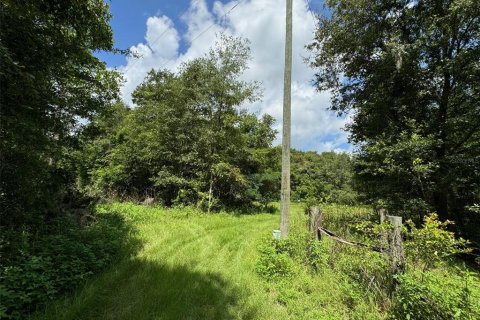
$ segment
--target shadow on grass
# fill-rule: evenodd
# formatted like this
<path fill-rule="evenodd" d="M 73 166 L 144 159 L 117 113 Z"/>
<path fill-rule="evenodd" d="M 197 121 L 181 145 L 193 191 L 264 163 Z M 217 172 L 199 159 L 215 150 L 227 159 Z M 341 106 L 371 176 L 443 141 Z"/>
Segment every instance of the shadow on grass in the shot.
<path fill-rule="evenodd" d="M 125 261 L 122 265 L 109 271 L 88 285 L 75 297 L 58 303 L 50 307 L 46 311 L 39 319 L 175 319 L 255 319 L 257 312 L 254 308 L 249 308 L 241 305 L 241 299 L 249 294 L 247 289 L 233 286 L 217 274 L 197 272 L 182 266 L 174 268 L 151 261 L 137 260 Z"/>
<path fill-rule="evenodd" d="M 5 244 L 1 246 L 3 260 L 0 260 L 0 318 L 21 319 L 29 317 L 30 313 L 43 308 L 54 300 L 69 294 L 83 286 L 88 279 L 95 275 L 100 274 L 123 259 L 133 256 L 140 249 L 142 244 L 136 236 L 136 230 L 121 216 L 114 213 L 105 213 L 96 215 L 86 215 L 79 218 L 74 214 L 66 214 L 49 220 L 42 225 L 32 227 L 35 232 L 27 233 L 17 229 L 8 230 L 0 236 L 0 243 Z"/>
<path fill-rule="evenodd" d="M 279 205 L 275 203 L 270 203 L 272 204 L 261 205 L 263 204 L 258 204 L 251 206 L 244 207 L 233 209 L 235 208 L 227 209 L 224 211 L 234 216 L 254 215 L 259 214 L 269 214 L 276 215 L 280 213 L 280 209 Z"/>

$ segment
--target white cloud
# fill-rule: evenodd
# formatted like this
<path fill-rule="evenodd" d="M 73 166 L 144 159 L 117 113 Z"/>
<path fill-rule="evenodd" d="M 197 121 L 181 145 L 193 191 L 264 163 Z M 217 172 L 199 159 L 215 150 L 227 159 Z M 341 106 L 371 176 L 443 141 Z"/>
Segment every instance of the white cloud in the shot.
<path fill-rule="evenodd" d="M 277 0 L 246 0 L 242 2 L 232 1 L 227 3 L 215 2 L 210 12 L 204 0 L 192 0 L 190 7 L 181 17 L 181 21 L 187 25 L 186 32 L 180 35 L 171 19 L 165 16 L 156 16 L 147 18 L 147 31 L 144 42 L 131 47 L 132 51 L 140 53 L 142 57 L 138 59 L 129 58 L 126 65 L 119 68 L 125 72 L 126 83 L 121 91 L 126 103 L 131 103 L 131 94 L 150 69 L 163 67 L 173 70 L 182 62 L 203 55 L 215 41 L 215 35 L 221 32 L 249 39 L 252 55 L 250 67 L 242 77 L 246 80 L 257 80 L 262 82 L 264 96 L 262 100 L 246 106 L 249 110 L 258 114 L 269 113 L 277 119 L 276 128 L 281 132 L 283 96 L 283 76 L 285 25 L 285 8 L 280 8 Z M 351 151 L 351 146 L 344 147 L 348 136 L 342 129 L 348 119 L 336 117 L 334 113 L 326 110 L 330 103 L 329 93 L 317 93 L 310 83 L 313 78 L 313 71 L 303 61 L 310 53 L 303 47 L 312 40 L 314 28 L 314 20 L 304 1 L 295 1 L 293 11 L 293 58 L 292 91 L 292 146 L 297 149 L 321 151 L 340 150 Z M 188 44 L 185 52 L 178 52 L 182 40 Z M 280 133 L 275 143 L 280 142 Z M 207 32 L 198 37 L 208 27 Z M 237 4 L 234 10 L 226 15 Z"/>
<path fill-rule="evenodd" d="M 153 52 L 160 54 L 164 57 L 169 59 L 174 58 L 178 55 L 179 42 L 179 38 L 177 30 L 174 27 L 173 23 L 168 17 L 164 16 L 158 17 L 154 16 L 147 19 L 147 32 L 145 38 L 147 43 Z M 163 37 L 159 37 L 160 34 Z"/>

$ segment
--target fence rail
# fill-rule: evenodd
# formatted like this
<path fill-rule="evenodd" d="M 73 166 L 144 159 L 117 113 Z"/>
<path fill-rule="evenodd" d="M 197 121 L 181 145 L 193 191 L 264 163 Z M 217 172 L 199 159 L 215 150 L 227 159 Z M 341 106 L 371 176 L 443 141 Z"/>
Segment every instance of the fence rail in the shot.
<path fill-rule="evenodd" d="M 309 220 L 309 226 L 310 230 L 315 236 L 317 240 L 321 240 L 323 234 L 338 242 L 348 245 L 367 248 L 374 251 L 387 254 L 389 259 L 391 271 L 393 274 L 402 273 L 405 269 L 405 256 L 403 246 L 403 242 L 401 234 L 402 221 L 402 217 L 388 215 L 386 210 L 384 209 L 379 210 L 380 218 L 380 222 L 383 223 L 386 219 L 394 226 L 389 232 L 381 235 L 381 239 L 382 247 L 374 246 L 359 242 L 343 239 L 324 227 L 323 226 L 323 215 L 318 207 L 311 207 L 309 210 L 310 219 Z"/>
<path fill-rule="evenodd" d="M 367 248 L 373 251 L 379 252 L 382 253 L 386 251 L 386 249 L 384 248 L 379 247 L 370 245 L 363 243 L 354 241 L 350 241 L 342 238 L 334 234 L 334 233 L 323 227 L 318 227 L 318 229 L 316 229 L 322 233 L 320 234 L 324 234 L 328 236 L 332 239 L 338 242 L 349 245 L 354 246 Z"/>

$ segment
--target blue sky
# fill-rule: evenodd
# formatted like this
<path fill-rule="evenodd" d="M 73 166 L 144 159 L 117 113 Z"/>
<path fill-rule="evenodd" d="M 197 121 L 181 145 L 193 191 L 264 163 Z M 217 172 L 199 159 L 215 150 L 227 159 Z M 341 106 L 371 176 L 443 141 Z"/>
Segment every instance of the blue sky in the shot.
<path fill-rule="evenodd" d="M 187 26 L 178 18 L 190 7 L 191 0 L 137 0 L 133 2 L 130 0 L 106 0 L 110 7 L 110 10 L 113 16 L 111 20 L 111 25 L 114 32 L 114 38 L 116 47 L 120 49 L 124 49 L 143 41 L 146 31 L 146 26 L 145 22 L 148 17 L 161 15 L 165 15 L 171 18 L 181 33 L 184 32 Z M 126 60 L 124 56 L 118 54 L 114 55 L 106 53 L 97 53 L 97 55 L 111 67 L 115 67 L 124 64 Z M 323 5 L 323 0 L 309 0 L 310 8 L 316 12 L 321 12 Z M 206 0 L 207 6 L 211 9 L 214 2 L 213 0 Z M 186 50 L 185 43 L 181 42 L 180 51 Z M 232 1 L 220 0 L 217 2 L 227 3 Z M 293 0 L 296 1 L 308 1 L 306 0 Z"/>
<path fill-rule="evenodd" d="M 105 61 L 109 67 L 115 67 L 124 72 L 126 83 L 122 90 L 123 99 L 131 105 L 131 92 L 143 80 L 149 69 L 163 67 L 174 71 L 181 62 L 203 55 L 216 41 L 215 35 L 221 32 L 249 39 L 252 56 L 250 68 L 244 75 L 244 79 L 261 81 L 263 88 L 263 101 L 244 106 L 248 110 L 259 115 L 267 113 L 277 118 L 276 129 L 281 131 L 283 76 L 283 54 L 285 19 L 285 2 L 276 0 L 174 0 L 170 1 L 152 0 L 118 0 L 108 2 L 113 16 L 111 23 L 114 32 L 115 46 L 120 49 L 129 49 L 140 54 L 140 59 L 97 52 L 98 57 Z M 292 96 L 292 147 L 303 150 L 328 151 L 350 151 L 351 147 L 347 142 L 347 134 L 342 130 L 346 121 L 327 110 L 330 98 L 327 92 L 318 93 L 311 85 L 314 72 L 303 60 L 312 54 L 303 47 L 312 39 L 315 23 L 308 9 L 306 0 L 294 0 L 294 46 Z M 317 13 L 323 7 L 322 0 L 310 0 L 310 7 Z M 212 27 L 200 37 L 196 37 L 209 27 Z M 236 8 L 226 15 L 224 15 L 237 4 Z M 280 143 L 279 136 L 275 142 Z"/>

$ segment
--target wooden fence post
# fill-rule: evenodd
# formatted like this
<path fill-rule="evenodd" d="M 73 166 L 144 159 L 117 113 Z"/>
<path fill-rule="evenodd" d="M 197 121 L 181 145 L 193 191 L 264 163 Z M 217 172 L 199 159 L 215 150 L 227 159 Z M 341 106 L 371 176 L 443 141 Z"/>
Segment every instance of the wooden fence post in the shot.
<path fill-rule="evenodd" d="M 378 211 L 380 218 L 380 223 L 384 223 L 385 219 L 385 218 L 388 213 L 387 209 L 383 208 L 379 208 Z"/>
<path fill-rule="evenodd" d="M 320 239 L 321 235 L 320 231 L 317 229 L 322 225 L 323 219 L 323 217 L 318 207 L 310 207 L 309 210 L 309 216 L 310 220 L 309 227 L 310 231 L 314 234 L 316 240 Z"/>
<path fill-rule="evenodd" d="M 391 270 L 393 274 L 403 273 L 405 269 L 405 256 L 403 247 L 401 231 L 402 227 L 402 217 L 397 216 L 393 216 L 387 215 L 386 217 L 391 224 L 393 225 L 393 229 L 390 231 L 388 239 L 389 245 L 389 257 Z"/>
<path fill-rule="evenodd" d="M 382 230 L 380 236 L 380 247 L 384 249 L 381 250 L 388 250 L 388 239 L 387 235 L 386 230 Z M 383 208 L 379 208 L 378 211 L 380 220 L 380 224 L 383 224 L 385 221 L 386 217 L 388 214 L 388 213 L 387 209 Z"/>

